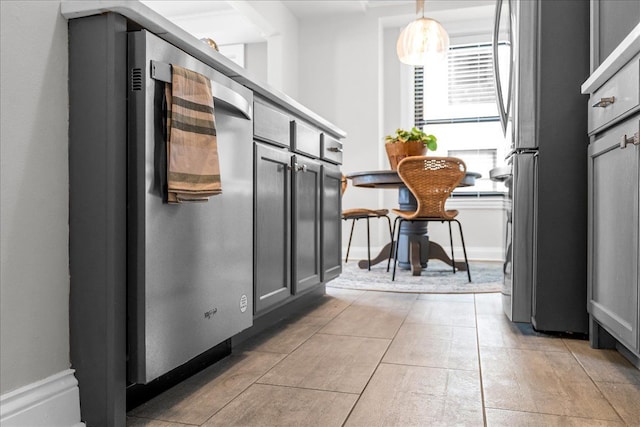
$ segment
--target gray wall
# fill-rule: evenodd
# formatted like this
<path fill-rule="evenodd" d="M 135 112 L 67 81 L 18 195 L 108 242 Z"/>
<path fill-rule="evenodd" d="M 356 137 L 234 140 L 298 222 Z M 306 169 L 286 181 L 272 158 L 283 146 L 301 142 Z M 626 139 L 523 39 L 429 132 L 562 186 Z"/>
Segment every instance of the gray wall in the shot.
<path fill-rule="evenodd" d="M 69 338 L 68 197 L 68 84 L 67 22 L 60 14 L 60 2 L 51 0 L 35 1 L 1 0 L 0 5 L 0 66 L 1 119 L 0 124 L 0 235 L 0 395 L 69 368 Z"/>

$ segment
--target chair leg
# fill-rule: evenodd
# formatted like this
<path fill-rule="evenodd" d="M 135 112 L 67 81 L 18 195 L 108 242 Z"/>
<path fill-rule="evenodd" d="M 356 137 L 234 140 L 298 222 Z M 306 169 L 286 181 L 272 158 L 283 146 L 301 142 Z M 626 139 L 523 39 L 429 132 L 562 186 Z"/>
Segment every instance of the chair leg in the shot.
<path fill-rule="evenodd" d="M 451 225 L 451 221 L 447 221 L 448 223 L 449 230 L 450 242 L 451 255 L 453 272 L 455 275 L 456 271 L 455 262 L 453 246 L 452 232 Z"/>
<path fill-rule="evenodd" d="M 394 249 L 396 245 L 395 243 L 394 237 L 397 223 L 400 218 L 401 217 L 397 217 L 394 219 L 394 223 L 393 228 L 391 232 L 391 245 L 390 250 L 387 267 L 387 272 L 389 272 L 390 266 L 390 262 L 394 254 Z"/>
<path fill-rule="evenodd" d="M 390 219 L 388 215 L 384 215 L 388 222 L 388 226 L 390 235 L 391 242 L 393 239 L 393 237 L 391 223 Z"/>
<path fill-rule="evenodd" d="M 458 223 L 461 239 L 463 250 L 468 277 L 469 282 L 471 282 L 471 278 L 469 265 L 467 257 L 466 248 L 463 234 L 461 224 L 458 220 L 453 220 Z"/>
<path fill-rule="evenodd" d="M 370 244 L 370 224 L 369 217 L 366 217 L 367 227 L 367 238 L 368 264 L 368 269 L 370 272 L 371 267 L 371 263 Z"/>
<path fill-rule="evenodd" d="M 393 268 L 392 281 L 396 280 L 395 279 L 395 276 L 397 263 L 398 249 L 398 245 L 394 243 L 393 247 L 394 255 L 394 263 Z M 404 220 L 400 219 L 398 226 L 398 230 L 397 234 L 398 236 L 396 240 L 395 238 L 396 243 L 399 238 L 399 236 L 401 225 Z M 396 228 L 394 224 L 394 229 Z"/>
<path fill-rule="evenodd" d="M 356 218 L 352 219 L 352 224 L 350 232 L 350 238 L 349 236 L 348 246 L 346 254 L 345 263 L 349 262 L 348 261 L 348 259 L 352 237 L 354 229 Z"/>

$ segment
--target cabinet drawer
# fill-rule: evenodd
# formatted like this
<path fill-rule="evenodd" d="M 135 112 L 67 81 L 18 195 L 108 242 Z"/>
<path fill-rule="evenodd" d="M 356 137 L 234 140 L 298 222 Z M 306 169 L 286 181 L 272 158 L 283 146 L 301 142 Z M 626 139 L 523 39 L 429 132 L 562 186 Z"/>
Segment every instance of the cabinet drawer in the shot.
<path fill-rule="evenodd" d="M 589 110 L 589 118 L 588 129 L 590 134 L 615 120 L 640 105 L 640 55 L 638 55 L 626 65 L 591 96 L 591 106 Z"/>
<path fill-rule="evenodd" d="M 342 164 L 342 143 L 338 140 L 326 134 L 322 133 L 320 137 L 321 137 L 321 159 L 337 164 Z"/>
<path fill-rule="evenodd" d="M 289 116 L 272 107 L 255 101 L 254 106 L 254 136 L 256 139 L 282 146 L 289 147 L 290 143 L 290 121 Z"/>
<path fill-rule="evenodd" d="M 315 158 L 320 158 L 320 132 L 317 130 L 303 123 L 295 120 L 291 122 L 291 131 L 293 147 L 293 150 L 299 153 L 306 154 Z"/>
<path fill-rule="evenodd" d="M 640 114 L 635 114 L 630 117 L 601 133 L 597 135 L 597 137 L 590 146 L 589 150 L 591 157 L 595 157 L 606 151 L 619 148 L 629 148 L 631 151 L 634 143 L 638 144 L 637 138 L 640 138 Z M 628 144 L 622 143 L 625 138 Z"/>

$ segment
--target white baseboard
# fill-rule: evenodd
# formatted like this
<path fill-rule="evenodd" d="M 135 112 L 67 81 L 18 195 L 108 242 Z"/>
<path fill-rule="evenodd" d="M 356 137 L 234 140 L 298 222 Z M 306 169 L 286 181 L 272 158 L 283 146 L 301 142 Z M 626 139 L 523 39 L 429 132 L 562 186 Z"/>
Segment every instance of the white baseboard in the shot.
<path fill-rule="evenodd" d="M 0 424 L 5 427 L 80 427 L 85 425 L 81 421 L 78 383 L 74 375 L 74 370 L 68 369 L 36 382 L 25 386 L 0 396 Z"/>
<path fill-rule="evenodd" d="M 500 247 L 471 247 L 467 246 L 467 256 L 470 261 L 494 261 L 503 262 L 503 249 Z M 367 246 L 354 246 L 352 245 L 350 250 L 349 257 L 349 261 L 356 261 L 367 258 Z M 456 257 L 456 260 L 464 260 L 462 247 L 454 247 L 454 253 Z M 374 258 L 380 252 L 381 248 L 379 247 L 371 247 L 371 257 Z M 346 253 L 346 247 L 343 250 L 343 260 Z M 448 247 L 444 249 L 448 252 Z"/>

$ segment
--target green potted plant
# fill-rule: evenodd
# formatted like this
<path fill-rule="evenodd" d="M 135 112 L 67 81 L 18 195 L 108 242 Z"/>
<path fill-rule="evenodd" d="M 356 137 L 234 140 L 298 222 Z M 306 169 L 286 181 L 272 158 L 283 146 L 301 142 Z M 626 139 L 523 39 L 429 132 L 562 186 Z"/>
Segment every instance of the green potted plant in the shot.
<path fill-rule="evenodd" d="M 392 170 L 396 170 L 398 163 L 404 158 L 410 156 L 416 156 L 425 155 L 428 150 L 433 151 L 437 149 L 437 138 L 433 135 L 427 134 L 421 130 L 414 127 L 409 131 L 401 129 L 397 129 L 395 135 L 387 135 L 385 138 L 385 147 Z"/>

